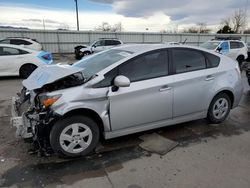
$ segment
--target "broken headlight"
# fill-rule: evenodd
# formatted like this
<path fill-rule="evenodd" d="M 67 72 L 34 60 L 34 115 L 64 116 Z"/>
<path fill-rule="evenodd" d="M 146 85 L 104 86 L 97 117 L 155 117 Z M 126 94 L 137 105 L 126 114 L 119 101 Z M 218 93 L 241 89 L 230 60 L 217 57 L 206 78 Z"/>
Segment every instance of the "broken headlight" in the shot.
<path fill-rule="evenodd" d="M 56 95 L 51 95 L 53 96 L 44 95 L 40 95 L 39 97 L 39 101 L 41 106 L 46 109 L 47 108 L 53 105 L 62 95 L 60 94 Z"/>

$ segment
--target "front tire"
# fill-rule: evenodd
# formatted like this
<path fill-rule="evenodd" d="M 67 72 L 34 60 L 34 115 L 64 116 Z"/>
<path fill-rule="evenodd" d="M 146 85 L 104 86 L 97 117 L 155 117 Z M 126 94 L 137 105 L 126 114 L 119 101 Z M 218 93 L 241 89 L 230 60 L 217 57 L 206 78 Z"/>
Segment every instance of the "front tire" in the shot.
<path fill-rule="evenodd" d="M 90 153 L 96 146 L 99 140 L 99 130 L 98 126 L 96 122 L 90 118 L 83 116 L 73 116 L 60 120 L 55 123 L 50 133 L 50 143 L 52 148 L 56 153 L 61 154 L 68 157 L 73 157 L 84 156 Z"/>
<path fill-rule="evenodd" d="M 232 104 L 230 97 L 225 93 L 219 93 L 219 94 L 215 96 L 210 105 L 209 108 L 207 116 L 207 120 L 208 119 L 210 123 L 218 124 L 224 121 L 227 117 L 230 111 Z"/>

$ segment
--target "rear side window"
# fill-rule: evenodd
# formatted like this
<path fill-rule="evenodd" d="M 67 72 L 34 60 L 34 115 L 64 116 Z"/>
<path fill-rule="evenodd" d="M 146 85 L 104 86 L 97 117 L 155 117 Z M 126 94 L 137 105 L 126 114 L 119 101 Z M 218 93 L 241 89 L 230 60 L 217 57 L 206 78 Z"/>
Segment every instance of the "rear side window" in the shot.
<path fill-rule="evenodd" d="M 239 42 L 234 41 L 230 41 L 230 47 L 231 49 L 235 49 L 239 48 Z"/>
<path fill-rule="evenodd" d="M 114 40 L 105 40 L 105 46 L 112 46 L 121 44 L 120 41 Z"/>
<path fill-rule="evenodd" d="M 168 75 L 168 55 L 167 51 L 163 50 L 161 51 L 156 51 L 141 55 L 127 62 L 122 64 L 119 68 L 119 75 L 123 75 L 129 78 L 131 82 L 132 82 L 149 79 Z"/>
<path fill-rule="evenodd" d="M 239 42 L 239 48 L 243 48 L 244 46 L 245 45 L 241 42 Z"/>
<path fill-rule="evenodd" d="M 218 66 L 220 62 L 220 58 L 217 56 L 209 53 L 205 53 L 205 55 L 207 59 L 207 67 L 210 68 L 217 67 Z"/>
<path fill-rule="evenodd" d="M 115 45 L 120 45 L 122 43 L 120 41 L 114 40 L 113 43 Z"/>
<path fill-rule="evenodd" d="M 18 55 L 20 54 L 20 52 L 18 49 L 7 47 L 0 47 L 0 56 L 16 55 Z"/>
<path fill-rule="evenodd" d="M 15 39 L 11 39 L 10 42 L 10 44 L 21 45 L 28 45 L 33 44 L 25 40 Z"/>
<path fill-rule="evenodd" d="M 206 61 L 204 56 L 200 51 L 188 49 L 173 49 L 173 62 L 175 66 L 176 70 L 176 73 L 183 73 L 198 70 L 205 69 L 206 67 Z"/>

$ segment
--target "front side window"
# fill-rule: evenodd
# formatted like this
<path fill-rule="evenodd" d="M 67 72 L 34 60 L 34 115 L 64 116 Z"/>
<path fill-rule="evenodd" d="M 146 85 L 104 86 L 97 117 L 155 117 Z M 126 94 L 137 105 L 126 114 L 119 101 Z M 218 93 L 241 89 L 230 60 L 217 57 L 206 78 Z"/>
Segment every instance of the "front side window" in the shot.
<path fill-rule="evenodd" d="M 10 44 L 10 40 L 8 39 L 4 39 L 6 40 L 1 40 L 0 43 L 3 44 Z"/>
<path fill-rule="evenodd" d="M 8 47 L 0 47 L 0 54 L 1 56 L 14 55 L 19 55 L 20 53 L 21 52 L 17 49 Z"/>
<path fill-rule="evenodd" d="M 220 52 L 222 53 L 226 53 L 229 52 L 229 44 L 226 40 L 225 42 L 222 42 L 219 47 L 221 48 Z"/>
<path fill-rule="evenodd" d="M 201 45 L 201 47 L 209 50 L 216 50 L 220 43 L 221 42 L 213 41 L 208 41 L 210 42 L 206 42 Z"/>
<path fill-rule="evenodd" d="M 205 69 L 206 67 L 206 62 L 205 58 L 201 52 L 196 50 L 186 49 L 173 49 L 173 62 L 175 66 L 176 70 L 176 73 L 183 73 L 198 70 Z"/>
<path fill-rule="evenodd" d="M 101 41 L 98 41 L 93 45 L 97 47 L 100 46 L 104 46 L 105 45 L 105 41 L 103 40 L 99 40 Z"/>
<path fill-rule="evenodd" d="M 129 78 L 131 82 L 160 77 L 168 75 L 168 55 L 167 51 L 157 51 L 146 54 L 141 55 L 123 64 L 119 67 L 119 75 L 123 75 Z"/>

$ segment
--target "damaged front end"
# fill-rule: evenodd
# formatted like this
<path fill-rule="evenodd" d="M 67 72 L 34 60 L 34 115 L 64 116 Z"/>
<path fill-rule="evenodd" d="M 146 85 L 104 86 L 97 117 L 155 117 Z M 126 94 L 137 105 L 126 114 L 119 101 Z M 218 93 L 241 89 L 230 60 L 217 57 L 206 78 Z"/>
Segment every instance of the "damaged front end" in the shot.
<path fill-rule="evenodd" d="M 27 79 L 23 81 L 23 88 L 20 93 L 16 94 L 19 96 L 12 98 L 11 113 L 12 113 L 11 122 L 14 127 L 16 127 L 16 137 L 28 139 L 33 140 L 34 143 L 40 147 L 38 148 L 46 150 L 49 146 L 49 134 L 53 124 L 61 117 L 53 111 L 51 107 L 62 95 L 51 95 L 51 92 L 61 90 L 80 85 L 84 83 L 84 78 L 82 74 L 79 70 L 65 70 L 65 67 L 61 66 L 57 66 L 53 72 L 53 67 L 49 69 L 41 69 L 35 70 L 33 74 Z"/>
<path fill-rule="evenodd" d="M 59 117 L 50 110 L 50 108 L 44 108 L 39 105 L 39 103 L 37 103 L 36 99 L 38 95 L 33 91 L 28 92 L 26 88 L 23 88 L 21 92 L 22 93 L 18 93 L 18 97 L 13 97 L 12 100 L 12 116 L 11 121 L 13 126 L 16 127 L 16 137 L 20 138 L 33 138 L 33 140 L 35 140 L 44 139 L 46 136 L 46 132 L 49 131 L 51 122 Z"/>

